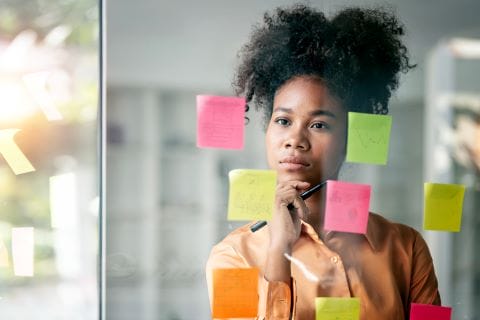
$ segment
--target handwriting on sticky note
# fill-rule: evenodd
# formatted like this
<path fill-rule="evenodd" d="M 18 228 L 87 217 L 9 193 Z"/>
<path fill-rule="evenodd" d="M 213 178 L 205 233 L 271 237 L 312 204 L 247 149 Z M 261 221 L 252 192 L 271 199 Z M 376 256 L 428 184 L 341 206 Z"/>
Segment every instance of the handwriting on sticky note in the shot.
<path fill-rule="evenodd" d="M 6 129 L 4 130 L 0 130 L 0 152 L 3 156 L 10 167 L 16 175 L 25 173 L 30 172 L 35 170 L 29 161 L 16 144 L 13 138 L 18 131 L 21 131 L 18 129 Z"/>
<path fill-rule="evenodd" d="M 12 228 L 12 252 L 14 272 L 15 276 L 33 276 L 34 270 L 33 264 L 34 258 L 34 231 L 33 227 L 22 227 L 20 228 Z"/>
<path fill-rule="evenodd" d="M 0 267 L 8 267 L 9 265 L 9 258 L 7 249 L 3 241 L 1 239 L 0 241 Z"/>
<path fill-rule="evenodd" d="M 256 317 L 258 310 L 258 277 L 259 271 L 255 268 L 233 268 L 229 269 L 213 269 L 213 297 L 212 314 L 213 318 L 233 318 Z"/>
<path fill-rule="evenodd" d="M 410 320 L 429 320 L 433 319 L 438 320 L 451 320 L 452 307 L 450 307 L 431 305 L 424 304 L 412 303 L 410 309 Z"/>
<path fill-rule="evenodd" d="M 369 185 L 329 180 L 327 183 L 326 195 L 325 220 L 324 228 L 327 230 L 365 234 L 367 227 L 369 212 L 369 208 L 371 188 Z"/>
<path fill-rule="evenodd" d="M 216 96 L 202 95 L 198 95 L 196 99 L 197 101 L 197 147 L 203 147 L 230 149 L 242 149 L 244 144 L 244 130 L 245 102 L 245 98 Z"/>
<path fill-rule="evenodd" d="M 276 172 L 272 170 L 261 170 L 237 169 L 229 172 L 229 179 L 230 183 L 228 209 L 228 220 L 270 220 L 272 215 L 276 185 Z"/>
<path fill-rule="evenodd" d="M 348 130 L 347 151 L 346 162 L 353 162 L 379 164 L 385 165 L 387 163 L 390 135 L 392 120 L 392 116 L 382 115 L 348 112 Z"/>
<path fill-rule="evenodd" d="M 316 320 L 359 320 L 360 302 L 359 298 L 351 298 L 329 297 L 315 297 L 316 315 Z"/>
<path fill-rule="evenodd" d="M 424 186 L 424 229 L 429 230 L 451 231 L 456 232 L 460 231 L 461 222 L 465 189 L 465 185 L 453 184 L 425 183 Z"/>

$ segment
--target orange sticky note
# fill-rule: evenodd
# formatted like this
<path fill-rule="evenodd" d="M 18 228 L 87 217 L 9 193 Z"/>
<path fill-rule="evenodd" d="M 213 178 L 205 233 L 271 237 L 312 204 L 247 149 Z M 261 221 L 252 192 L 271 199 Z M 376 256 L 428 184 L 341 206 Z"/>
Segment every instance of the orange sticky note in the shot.
<path fill-rule="evenodd" d="M 213 299 L 212 314 L 213 318 L 241 318 L 256 317 L 258 312 L 258 269 L 254 268 L 232 268 L 228 269 L 213 269 Z"/>
<path fill-rule="evenodd" d="M 207 95 L 199 95 L 196 97 L 197 103 L 197 146 L 203 148 L 208 147 L 212 148 L 235 149 L 242 149 L 244 144 L 244 131 L 245 99 L 236 97 L 211 96 Z"/>
<path fill-rule="evenodd" d="M 9 165 L 16 175 L 25 173 L 30 172 L 35 170 L 29 161 L 16 144 L 13 139 L 14 135 L 21 130 L 17 129 L 7 129 L 3 130 L 0 130 L 0 154 L 2 154 L 6 161 Z"/>

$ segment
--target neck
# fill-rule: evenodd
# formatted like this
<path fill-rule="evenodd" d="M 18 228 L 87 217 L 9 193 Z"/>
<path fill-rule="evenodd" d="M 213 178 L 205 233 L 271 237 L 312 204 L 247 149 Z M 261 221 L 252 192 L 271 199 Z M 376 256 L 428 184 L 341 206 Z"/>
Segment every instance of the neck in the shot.
<path fill-rule="evenodd" d="M 304 221 L 312 226 L 319 236 L 320 239 L 323 232 L 325 207 L 325 199 L 326 195 L 325 188 L 319 192 L 318 192 L 310 197 L 310 198 L 306 200 L 306 204 L 310 212 L 308 216 Z"/>

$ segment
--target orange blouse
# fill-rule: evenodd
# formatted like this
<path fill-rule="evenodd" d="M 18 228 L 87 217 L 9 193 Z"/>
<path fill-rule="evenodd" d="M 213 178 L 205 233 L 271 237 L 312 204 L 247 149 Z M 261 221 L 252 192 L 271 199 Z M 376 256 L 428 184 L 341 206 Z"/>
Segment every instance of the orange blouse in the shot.
<path fill-rule="evenodd" d="M 212 302 L 212 270 L 216 268 L 251 268 L 255 267 L 259 269 L 259 311 L 256 319 L 315 319 L 315 297 L 358 297 L 360 301 L 360 320 L 408 319 L 411 302 L 440 305 L 438 286 L 429 250 L 422 236 L 414 229 L 405 225 L 391 222 L 376 214 L 370 213 L 366 235 L 340 232 L 328 232 L 323 242 L 309 224 L 302 222 L 301 236 L 294 246 L 291 259 L 292 280 L 290 284 L 275 281 L 269 282 L 264 279 L 266 256 L 269 244 L 269 234 L 268 225 L 255 233 L 250 232 L 251 223 L 234 231 L 213 248 L 208 259 L 206 274 L 210 298 Z"/>

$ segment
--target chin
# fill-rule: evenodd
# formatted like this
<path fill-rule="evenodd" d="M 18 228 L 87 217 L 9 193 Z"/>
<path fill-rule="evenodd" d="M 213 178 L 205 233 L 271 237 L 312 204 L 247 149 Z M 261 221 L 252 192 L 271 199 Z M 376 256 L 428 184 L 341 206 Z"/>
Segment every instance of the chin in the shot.
<path fill-rule="evenodd" d="M 320 178 L 318 177 L 314 177 L 308 176 L 304 174 L 301 174 L 293 172 L 283 172 L 277 171 L 277 180 L 280 182 L 290 181 L 295 180 L 299 181 L 308 182 L 312 185 L 316 184 L 320 182 Z"/>

